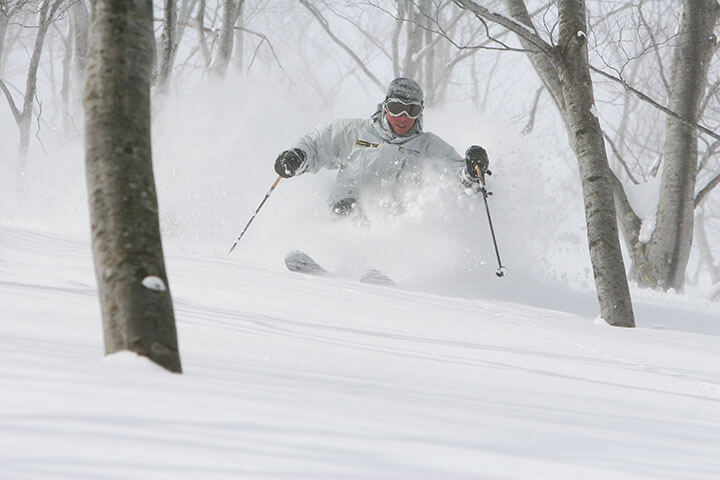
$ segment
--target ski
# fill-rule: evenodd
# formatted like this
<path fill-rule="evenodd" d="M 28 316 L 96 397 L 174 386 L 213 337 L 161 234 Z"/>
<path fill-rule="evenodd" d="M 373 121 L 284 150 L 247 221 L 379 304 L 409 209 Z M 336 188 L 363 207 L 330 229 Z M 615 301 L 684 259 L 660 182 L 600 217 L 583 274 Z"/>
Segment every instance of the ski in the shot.
<path fill-rule="evenodd" d="M 376 269 L 369 269 L 364 272 L 360 279 L 360 283 L 365 283 L 379 285 L 394 285 L 395 282 L 386 275 Z"/>
<path fill-rule="evenodd" d="M 288 270 L 301 273 L 318 275 L 322 275 L 328 273 L 325 269 L 307 254 L 299 250 L 295 250 L 288 253 L 285 258 L 285 263 Z"/>
<path fill-rule="evenodd" d="M 305 252 L 299 250 L 295 250 L 288 253 L 285 258 L 285 264 L 289 271 L 305 274 L 316 275 L 329 275 L 329 272 Z M 393 285 L 396 283 L 386 275 L 376 269 L 368 269 L 361 275 L 360 282 L 362 283 L 378 285 Z"/>

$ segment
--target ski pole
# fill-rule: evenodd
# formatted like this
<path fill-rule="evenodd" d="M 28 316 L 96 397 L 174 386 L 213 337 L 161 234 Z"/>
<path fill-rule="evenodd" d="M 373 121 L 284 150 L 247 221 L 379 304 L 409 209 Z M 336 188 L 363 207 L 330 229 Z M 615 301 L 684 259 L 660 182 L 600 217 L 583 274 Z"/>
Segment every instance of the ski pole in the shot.
<path fill-rule="evenodd" d="M 501 260 L 497 243 L 492 221 L 491 219 L 489 207 L 487 199 L 490 194 L 485 187 L 484 174 L 479 165 L 475 165 L 476 170 L 481 187 L 480 191 L 482 193 L 490 229 L 498 264 L 498 269 L 495 273 L 497 277 L 502 277 L 506 275 L 507 268 L 503 266 Z M 487 174 L 490 174 L 489 170 Z"/>
<path fill-rule="evenodd" d="M 240 240 L 243 236 L 254 219 L 262 207 L 268 199 L 280 181 L 283 177 L 279 175 L 272 185 L 262 201 L 246 225 L 229 250 L 227 254 L 228 255 L 232 252 L 237 245 Z"/>

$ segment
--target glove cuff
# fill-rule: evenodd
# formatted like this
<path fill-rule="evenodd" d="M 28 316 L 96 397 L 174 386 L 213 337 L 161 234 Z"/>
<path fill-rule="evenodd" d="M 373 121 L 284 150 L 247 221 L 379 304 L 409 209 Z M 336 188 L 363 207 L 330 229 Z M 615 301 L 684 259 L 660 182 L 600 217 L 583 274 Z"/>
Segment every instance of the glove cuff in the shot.
<path fill-rule="evenodd" d="M 301 162 L 300 166 L 295 170 L 295 176 L 299 175 L 305 172 L 308 166 L 306 152 L 299 148 L 293 148 L 291 151 L 293 152 L 300 158 Z"/>
<path fill-rule="evenodd" d="M 466 189 L 470 189 L 474 194 L 480 191 L 481 186 L 479 178 L 475 176 L 472 176 L 468 173 L 467 168 L 463 168 L 460 173 L 460 179 L 462 184 Z"/>

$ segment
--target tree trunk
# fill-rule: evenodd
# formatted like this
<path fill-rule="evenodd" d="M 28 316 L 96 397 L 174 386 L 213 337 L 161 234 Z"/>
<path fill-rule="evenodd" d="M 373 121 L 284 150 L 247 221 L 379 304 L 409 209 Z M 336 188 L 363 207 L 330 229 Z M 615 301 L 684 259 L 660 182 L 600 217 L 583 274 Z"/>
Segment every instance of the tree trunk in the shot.
<path fill-rule="evenodd" d="M 2 67 L 4 63 L 3 58 L 4 60 L 4 52 L 5 36 L 7 28 L 9 21 L 9 15 L 3 10 L 0 14 L 0 77 L 2 77 Z"/>
<path fill-rule="evenodd" d="M 227 71 L 233 49 L 235 10 L 235 4 L 234 0 L 223 0 L 223 11 L 222 26 L 218 54 L 211 68 L 211 72 L 220 77 L 224 77 Z"/>
<path fill-rule="evenodd" d="M 164 263 L 158 219 L 158 210 L 152 166 L 150 122 L 150 86 L 155 44 L 151 0 L 94 0 L 92 4 L 92 20 L 90 28 L 90 49 L 84 105 L 85 111 L 85 133 L 86 173 L 91 221 L 93 255 L 101 305 L 106 354 L 128 349 L 144 356 L 173 372 L 181 371 L 173 309 Z"/>
<path fill-rule="evenodd" d="M 210 51 L 208 47 L 205 32 L 205 22 L 206 4 L 206 0 L 199 0 L 199 3 L 196 18 L 198 37 L 198 41 L 206 69 L 210 67 L 211 61 Z"/>
<path fill-rule="evenodd" d="M 74 49 L 75 67 L 79 84 L 83 86 L 85 79 L 85 72 L 87 60 L 89 15 L 85 2 L 85 0 L 70 0 L 70 17 L 74 41 Z"/>
<path fill-rule="evenodd" d="M 0 0 L 0 77 L 2 77 L 2 73 L 5 61 L 4 51 L 5 51 L 6 34 L 10 19 L 18 13 L 24 6 L 27 0 L 22 0 L 15 2 L 11 7 L 10 3 L 4 0 Z"/>
<path fill-rule="evenodd" d="M 393 30 L 391 41 L 391 50 L 393 69 L 393 74 L 394 78 L 400 77 L 401 73 L 400 62 L 399 45 L 400 35 L 404 24 L 407 5 L 402 2 L 397 2 L 396 11 L 396 17 L 395 26 Z"/>
<path fill-rule="evenodd" d="M 695 124 L 699 121 L 699 107 L 704 95 L 710 61 L 717 43 L 713 30 L 719 7 L 716 0 L 685 0 L 673 59 L 669 108 L 687 122 L 671 116 L 667 117 L 665 140 L 663 151 L 663 172 L 655 231 L 640 255 L 633 259 L 637 265 L 635 269 L 638 285 L 645 287 L 682 290 L 692 242 L 693 230 L 695 185 L 698 165 L 697 130 L 686 123 Z"/>
<path fill-rule="evenodd" d="M 234 48 L 235 52 L 235 60 L 234 64 L 237 71 L 242 73 L 244 64 L 244 33 L 242 29 L 244 22 L 244 0 L 239 0 L 235 17 L 234 24 L 238 27 L 235 32 Z"/>
<path fill-rule="evenodd" d="M 577 157 L 582 181 L 590 255 L 602 317 L 608 323 L 614 326 L 634 327 L 634 318 L 619 240 L 610 171 L 600 124 L 595 112 L 594 95 L 587 57 L 585 6 L 584 0 L 558 0 L 560 54 L 557 59 L 558 73 L 566 109 L 565 113 L 570 143 Z"/>
<path fill-rule="evenodd" d="M 41 7 L 39 17 L 39 25 L 30 61 L 29 69 L 26 79 L 26 86 L 19 126 L 20 134 L 19 159 L 20 159 L 19 170 L 20 177 L 22 176 L 25 168 L 25 162 L 29 149 L 30 135 L 30 131 L 32 116 L 32 108 L 37 89 L 37 75 L 45 39 L 48 29 L 60 5 L 65 0 L 45 0 Z"/>
<path fill-rule="evenodd" d="M 193 9 L 194 10 L 198 0 L 182 0 L 181 7 L 178 16 L 178 21 L 176 27 L 176 45 L 179 45 L 183 37 L 186 26 L 190 25 L 189 24 Z"/>
<path fill-rule="evenodd" d="M 165 0 L 164 5 L 164 15 L 163 30 L 161 36 L 161 54 L 158 68 L 157 87 L 159 92 L 163 93 L 167 92 L 171 70 L 173 66 L 177 44 L 176 36 L 177 28 L 177 0 Z"/>
<path fill-rule="evenodd" d="M 408 12 L 409 20 L 406 25 L 407 41 L 402 72 L 403 76 L 414 79 L 422 84 L 423 80 L 419 76 L 423 74 L 416 57 L 422 48 L 423 44 L 423 30 L 422 25 L 425 23 L 416 5 L 411 5 Z"/>
<path fill-rule="evenodd" d="M 556 48 L 549 45 L 535 33 L 530 17 L 522 0 L 506 0 L 512 15 L 522 26 L 469 0 L 456 0 L 459 5 L 508 28 L 518 35 L 545 87 L 550 91 L 563 118 L 571 146 L 577 158 L 582 183 L 590 257 L 602 317 L 609 325 L 624 327 L 635 327 L 634 316 L 620 245 L 613 196 L 613 182 L 615 178 L 609 168 L 600 124 L 595 111 L 593 86 L 588 63 L 586 9 L 584 0 L 558 0 L 559 39 Z"/>
<path fill-rule="evenodd" d="M 698 270 L 701 270 L 704 263 L 706 265 L 711 277 L 711 281 L 713 285 L 720 284 L 720 264 L 715 263 L 710 243 L 707 237 L 704 224 L 704 215 L 701 211 L 695 224 L 697 236 L 697 243 L 700 256 L 700 260 Z"/>
<path fill-rule="evenodd" d="M 64 47 L 64 51 L 62 65 L 62 84 L 60 92 L 61 93 L 62 109 L 62 119 L 63 131 L 67 133 L 70 132 L 71 121 L 70 106 L 71 74 L 71 67 L 73 55 L 73 37 L 72 26 L 70 26 L 67 37 L 60 38 Z"/>
<path fill-rule="evenodd" d="M 426 93 L 426 97 L 425 102 L 427 106 L 434 106 L 436 102 L 436 97 L 435 74 L 434 70 L 435 66 L 435 49 L 433 45 L 432 19 L 431 14 L 432 4 L 431 0 L 424 0 L 420 6 L 425 13 L 424 32 L 424 47 L 429 49 L 424 56 L 424 89 Z"/>

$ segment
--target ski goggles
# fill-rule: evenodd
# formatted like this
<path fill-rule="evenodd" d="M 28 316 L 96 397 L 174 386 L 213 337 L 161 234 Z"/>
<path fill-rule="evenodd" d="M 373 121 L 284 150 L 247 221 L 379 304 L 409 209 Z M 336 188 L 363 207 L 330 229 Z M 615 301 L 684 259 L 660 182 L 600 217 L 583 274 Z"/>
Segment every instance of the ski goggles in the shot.
<path fill-rule="evenodd" d="M 388 114 L 394 117 L 398 117 L 404 114 L 411 119 L 415 119 L 419 117 L 423 110 L 423 105 L 419 102 L 408 102 L 395 98 L 389 98 L 384 103 L 384 108 Z"/>

